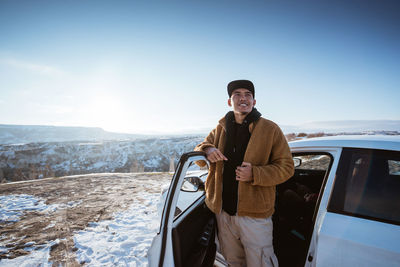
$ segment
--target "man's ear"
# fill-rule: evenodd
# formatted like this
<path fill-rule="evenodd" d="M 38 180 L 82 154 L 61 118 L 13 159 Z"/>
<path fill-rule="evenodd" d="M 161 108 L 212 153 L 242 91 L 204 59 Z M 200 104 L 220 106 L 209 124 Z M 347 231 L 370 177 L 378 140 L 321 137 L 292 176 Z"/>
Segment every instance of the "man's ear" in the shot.
<path fill-rule="evenodd" d="M 231 107 L 232 105 L 230 97 L 228 100 L 228 106 Z"/>
<path fill-rule="evenodd" d="M 253 108 L 256 104 L 256 100 L 254 98 L 253 104 Z"/>

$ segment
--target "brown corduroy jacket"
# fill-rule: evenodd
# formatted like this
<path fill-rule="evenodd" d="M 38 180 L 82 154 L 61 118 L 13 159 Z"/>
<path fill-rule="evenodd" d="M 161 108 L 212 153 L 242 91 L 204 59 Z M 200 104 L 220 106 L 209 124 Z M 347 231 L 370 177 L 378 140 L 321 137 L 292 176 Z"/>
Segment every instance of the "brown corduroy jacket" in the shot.
<path fill-rule="evenodd" d="M 244 157 L 244 162 L 248 162 L 252 164 L 253 182 L 239 182 L 237 215 L 258 218 L 266 218 L 270 216 L 274 213 L 275 196 L 276 191 L 275 186 L 289 179 L 294 174 L 294 165 L 288 144 L 280 128 L 273 122 L 262 117 L 249 125 L 249 129 L 251 136 Z M 205 185 L 206 191 L 206 204 L 214 213 L 219 214 L 222 209 L 223 164 L 223 161 L 211 164 Z M 222 118 L 216 128 L 211 131 L 204 141 L 195 147 L 195 151 L 203 151 L 208 147 L 213 147 L 218 148 L 223 154 L 226 136 L 225 118 Z M 206 164 L 202 162 L 197 164 Z"/>

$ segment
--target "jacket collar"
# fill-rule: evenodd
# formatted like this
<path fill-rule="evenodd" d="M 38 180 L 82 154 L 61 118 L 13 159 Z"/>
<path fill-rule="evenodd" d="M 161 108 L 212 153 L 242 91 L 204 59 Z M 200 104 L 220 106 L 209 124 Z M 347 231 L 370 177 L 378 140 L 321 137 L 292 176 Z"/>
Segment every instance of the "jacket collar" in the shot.
<path fill-rule="evenodd" d="M 226 133 L 226 121 L 225 116 L 223 117 L 219 120 L 219 124 L 224 130 Z M 250 123 L 249 126 L 249 131 L 251 134 L 255 126 L 259 119 L 258 119 L 255 121 Z"/>

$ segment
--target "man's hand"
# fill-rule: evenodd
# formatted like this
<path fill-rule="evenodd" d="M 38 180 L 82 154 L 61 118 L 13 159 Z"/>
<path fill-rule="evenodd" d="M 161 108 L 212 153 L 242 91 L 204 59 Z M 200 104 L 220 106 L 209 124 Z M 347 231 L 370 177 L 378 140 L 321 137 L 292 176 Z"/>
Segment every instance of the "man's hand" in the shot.
<path fill-rule="evenodd" d="M 209 148 L 204 149 L 205 154 L 206 152 L 207 158 L 210 162 L 214 163 L 219 161 L 228 160 L 217 148 L 211 147 L 207 147 Z"/>
<path fill-rule="evenodd" d="M 251 163 L 245 162 L 243 162 L 241 166 L 237 167 L 236 172 L 236 180 L 244 182 L 249 182 L 253 181 L 252 167 Z"/>

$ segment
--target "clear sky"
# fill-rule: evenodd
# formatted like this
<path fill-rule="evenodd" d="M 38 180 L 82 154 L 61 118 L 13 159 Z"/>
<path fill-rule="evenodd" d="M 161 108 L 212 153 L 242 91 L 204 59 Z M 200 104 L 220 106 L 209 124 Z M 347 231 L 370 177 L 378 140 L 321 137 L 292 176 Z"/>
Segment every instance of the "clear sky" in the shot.
<path fill-rule="evenodd" d="M 315 121 L 400 119 L 400 1 L 243 1 L 144 1 L 98 1 L 82 0 L 78 1 L 0 0 L 0 124 L 56 125 L 69 126 L 92 126 L 111 131 L 137 133 L 170 132 L 212 128 L 228 110 L 226 84 L 233 79 L 250 79 L 255 83 L 257 108 L 264 116 L 283 126 Z"/>

